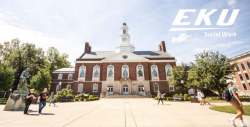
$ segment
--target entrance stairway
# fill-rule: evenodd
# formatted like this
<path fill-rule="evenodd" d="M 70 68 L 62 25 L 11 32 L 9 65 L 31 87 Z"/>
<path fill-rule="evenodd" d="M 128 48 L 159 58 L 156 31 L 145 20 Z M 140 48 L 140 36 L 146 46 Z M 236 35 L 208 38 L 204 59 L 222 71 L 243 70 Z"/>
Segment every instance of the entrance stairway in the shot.
<path fill-rule="evenodd" d="M 103 98 L 148 98 L 146 96 L 138 95 L 108 95 Z"/>

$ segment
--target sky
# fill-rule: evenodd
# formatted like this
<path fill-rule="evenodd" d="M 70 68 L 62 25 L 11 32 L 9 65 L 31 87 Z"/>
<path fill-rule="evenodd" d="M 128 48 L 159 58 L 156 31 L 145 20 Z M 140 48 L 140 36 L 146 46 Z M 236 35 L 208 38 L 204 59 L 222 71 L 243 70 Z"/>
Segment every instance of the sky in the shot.
<path fill-rule="evenodd" d="M 130 43 L 134 45 L 136 51 L 157 51 L 161 41 L 165 41 L 167 51 L 176 58 L 178 65 L 182 62 L 188 63 L 194 60 L 194 55 L 206 51 L 218 51 L 230 58 L 241 54 L 250 51 L 250 0 L 170 0 L 82 0 L 52 0 L 48 1 L 40 0 L 33 1 L 27 0 L 17 1 L 19 0 L 0 0 L 0 43 L 2 44 L 7 41 L 17 38 L 23 43 L 27 42 L 32 43 L 46 51 L 50 47 L 55 47 L 62 53 L 67 53 L 69 56 L 69 60 L 74 67 L 74 62 L 84 51 L 85 42 L 89 42 L 92 47 L 92 51 L 115 51 L 115 48 L 119 43 L 120 28 L 125 21 L 129 29 L 130 38 Z M 190 17 L 181 21 L 190 21 L 190 27 L 207 27 L 203 20 L 200 26 L 193 26 L 201 9 L 207 9 L 208 13 L 212 9 L 218 9 L 214 14 L 210 16 L 211 23 L 211 27 L 217 27 L 216 23 L 223 9 L 230 9 L 225 21 L 226 22 L 234 9 L 240 9 L 236 19 L 233 25 L 226 27 L 228 29 L 216 30 L 184 31 L 170 31 L 170 28 L 177 27 L 172 24 L 175 19 L 177 14 L 180 9 L 196 9 L 196 13 L 185 13 Z M 237 37 L 205 37 L 205 32 L 211 33 L 216 32 L 224 32 L 237 33 Z"/>

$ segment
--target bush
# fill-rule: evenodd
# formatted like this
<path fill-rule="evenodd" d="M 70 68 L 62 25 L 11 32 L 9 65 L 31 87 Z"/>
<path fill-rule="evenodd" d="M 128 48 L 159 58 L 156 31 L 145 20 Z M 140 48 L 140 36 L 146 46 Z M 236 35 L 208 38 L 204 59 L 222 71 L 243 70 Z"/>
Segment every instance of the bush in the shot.
<path fill-rule="evenodd" d="M 61 97 L 61 95 L 56 95 L 55 99 L 54 100 L 57 101 L 60 100 Z M 56 99 L 56 100 L 55 100 Z"/>
<path fill-rule="evenodd" d="M 173 95 L 176 96 L 180 96 L 177 94 Z"/>
<path fill-rule="evenodd" d="M 74 97 L 75 101 L 79 101 L 79 98 L 75 98 Z"/>
<path fill-rule="evenodd" d="M 188 100 L 189 101 L 191 101 L 191 97 L 189 95 Z"/>
<path fill-rule="evenodd" d="M 166 97 L 166 100 L 169 100 L 173 97 Z"/>
<path fill-rule="evenodd" d="M 184 101 L 187 101 L 189 96 L 188 94 L 184 94 Z"/>
<path fill-rule="evenodd" d="M 75 97 L 71 94 L 69 94 L 65 97 Z"/>
<path fill-rule="evenodd" d="M 179 94 L 179 96 L 183 96 L 183 94 Z"/>
<path fill-rule="evenodd" d="M 158 100 L 160 98 L 156 96 L 156 97 L 153 98 L 156 100 Z"/>

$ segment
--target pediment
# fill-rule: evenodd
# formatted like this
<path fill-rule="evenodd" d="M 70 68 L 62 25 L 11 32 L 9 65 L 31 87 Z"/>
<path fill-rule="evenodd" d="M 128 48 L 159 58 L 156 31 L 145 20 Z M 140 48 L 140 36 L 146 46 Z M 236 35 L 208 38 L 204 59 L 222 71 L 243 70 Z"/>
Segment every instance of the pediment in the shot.
<path fill-rule="evenodd" d="M 104 61 L 147 61 L 149 60 L 145 58 L 135 54 L 128 51 L 124 51 L 117 53 L 109 57 L 106 57 L 108 58 L 101 60 Z"/>

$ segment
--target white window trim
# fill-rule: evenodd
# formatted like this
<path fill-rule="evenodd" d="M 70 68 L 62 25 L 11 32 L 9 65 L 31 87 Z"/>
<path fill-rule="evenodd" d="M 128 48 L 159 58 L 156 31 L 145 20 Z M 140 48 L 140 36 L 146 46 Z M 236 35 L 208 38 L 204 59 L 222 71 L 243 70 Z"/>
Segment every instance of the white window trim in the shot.
<path fill-rule="evenodd" d="M 98 84 L 96 83 L 94 84 L 93 85 L 93 92 L 94 92 L 98 92 Z M 97 85 L 97 90 L 95 91 L 94 90 L 94 85 Z"/>
<path fill-rule="evenodd" d="M 86 66 L 80 66 L 79 68 L 79 72 L 78 75 L 79 73 L 78 77 L 81 78 L 85 78 L 86 76 Z M 80 72 L 81 67 L 85 67 L 84 72 L 84 77 L 80 77 L 81 70 Z"/>
<path fill-rule="evenodd" d="M 170 69 L 172 70 L 172 67 L 172 66 L 168 64 L 168 65 L 165 66 L 166 79 L 167 81 L 168 79 L 167 71 L 166 67 L 169 66 L 171 67 Z"/>
<path fill-rule="evenodd" d="M 154 89 L 154 92 L 158 92 L 159 90 L 159 84 L 155 83 L 153 85 Z M 158 91 L 155 91 L 155 84 L 158 86 Z"/>
<path fill-rule="evenodd" d="M 139 65 L 136 66 L 136 73 L 137 77 L 144 77 L 144 66 L 139 64 Z M 138 68 L 137 70 L 138 66 L 142 66 L 142 70 L 143 76 L 138 76 Z"/>
<path fill-rule="evenodd" d="M 58 79 L 61 79 L 59 78 L 61 74 L 62 76 L 61 80 L 62 78 L 63 80 L 63 74 L 60 73 L 58 76 Z"/>
<path fill-rule="evenodd" d="M 100 76 L 100 66 L 97 65 L 96 64 L 93 68 L 93 73 L 92 77 L 95 78 L 99 78 Z M 98 69 L 99 76 L 98 77 L 94 77 L 94 72 L 95 74 L 94 69 L 96 66 L 97 66 L 99 67 L 99 71 Z"/>
<path fill-rule="evenodd" d="M 108 65 L 107 67 L 107 77 L 109 78 L 113 78 L 115 73 L 114 72 L 114 68 L 115 70 L 114 66 L 112 65 Z M 113 68 L 113 76 L 111 77 L 108 76 L 109 69 L 108 68 L 110 66 L 112 66 Z"/>
<path fill-rule="evenodd" d="M 169 91 L 175 91 L 174 86 L 172 85 L 169 85 Z M 173 87 L 173 90 L 170 89 L 171 86 Z"/>
<path fill-rule="evenodd" d="M 78 92 L 84 92 L 83 91 L 83 84 L 78 84 Z M 79 86 L 82 85 L 82 90 L 80 91 L 79 90 Z"/>
<path fill-rule="evenodd" d="M 72 75 L 72 80 L 73 78 L 73 74 L 69 74 L 68 75 L 68 80 L 70 76 L 71 75 Z"/>
<path fill-rule="evenodd" d="M 158 73 L 159 69 L 158 71 L 158 66 L 156 65 L 152 65 L 150 69 L 151 71 L 151 77 L 159 77 L 159 71 Z M 153 73 L 152 68 L 152 66 L 156 66 L 157 70 L 156 68 L 157 74 L 157 76 L 153 76 L 152 71 Z"/>
<path fill-rule="evenodd" d="M 129 66 L 127 65 L 123 65 L 122 68 L 122 73 L 121 71 L 122 75 L 122 78 L 124 78 L 123 75 L 123 66 L 127 66 L 128 68 L 128 78 L 129 76 Z"/>

